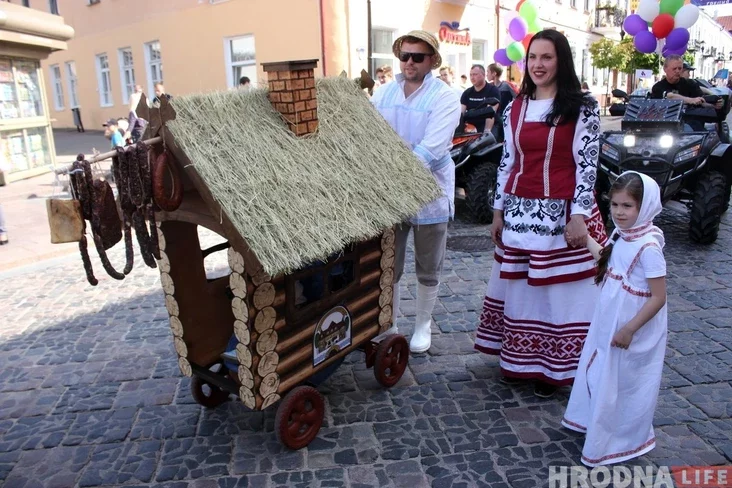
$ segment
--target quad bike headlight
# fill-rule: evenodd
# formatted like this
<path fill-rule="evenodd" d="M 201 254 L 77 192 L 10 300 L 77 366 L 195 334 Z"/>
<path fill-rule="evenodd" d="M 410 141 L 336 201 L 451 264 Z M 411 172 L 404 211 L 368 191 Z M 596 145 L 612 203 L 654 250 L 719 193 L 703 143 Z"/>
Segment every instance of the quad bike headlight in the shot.
<path fill-rule="evenodd" d="M 626 147 L 634 147 L 636 143 L 636 139 L 635 135 L 629 134 L 631 135 L 625 135 L 623 139 L 623 145 Z"/>
<path fill-rule="evenodd" d="M 607 143 L 603 143 L 601 149 L 601 153 L 606 157 L 613 160 L 618 161 L 620 158 L 620 152 L 614 147 Z"/>
<path fill-rule="evenodd" d="M 659 143 L 660 147 L 663 148 L 667 149 L 672 147 L 674 142 L 674 140 L 673 136 L 667 134 L 660 136 Z"/>
<path fill-rule="evenodd" d="M 678 153 L 677 154 L 674 159 L 674 163 L 685 161 L 697 157 L 702 145 L 698 144 L 683 150 Z"/>

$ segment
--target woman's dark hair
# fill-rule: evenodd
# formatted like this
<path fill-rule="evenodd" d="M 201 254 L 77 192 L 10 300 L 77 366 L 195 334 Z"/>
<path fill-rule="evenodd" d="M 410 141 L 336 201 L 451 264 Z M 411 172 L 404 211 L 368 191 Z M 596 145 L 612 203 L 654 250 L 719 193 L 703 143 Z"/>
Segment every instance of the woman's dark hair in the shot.
<path fill-rule="evenodd" d="M 519 94 L 533 99 L 537 88 L 530 75 L 529 70 L 528 54 L 534 42 L 543 39 L 553 43 L 556 51 L 557 61 L 557 68 L 556 79 L 557 91 L 551 111 L 547 114 L 546 121 L 547 125 L 556 125 L 577 120 L 583 105 L 590 106 L 597 102 L 591 96 L 582 92 L 579 80 L 576 75 L 572 52 L 567 39 L 563 34 L 553 29 L 538 31 L 532 38 L 527 53 L 524 77 Z"/>
<path fill-rule="evenodd" d="M 640 176 L 635 173 L 628 173 L 620 176 L 614 181 L 608 193 L 608 198 L 611 198 L 613 194 L 619 191 L 626 191 L 637 204 L 639 208 L 643 199 L 643 182 Z M 614 236 L 613 241 L 603 248 L 600 253 L 600 258 L 597 264 L 597 273 L 595 279 L 595 284 L 601 284 L 605 277 L 607 271 L 609 259 L 615 242 L 620 235 L 616 233 Z"/>

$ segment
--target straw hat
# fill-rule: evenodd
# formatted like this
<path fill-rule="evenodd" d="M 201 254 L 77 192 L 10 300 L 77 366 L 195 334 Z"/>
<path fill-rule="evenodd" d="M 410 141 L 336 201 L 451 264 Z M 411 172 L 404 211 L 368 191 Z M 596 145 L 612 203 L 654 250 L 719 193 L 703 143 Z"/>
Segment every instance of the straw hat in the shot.
<path fill-rule="evenodd" d="M 439 42 L 433 34 L 423 30 L 413 30 L 397 39 L 393 44 L 392 49 L 395 56 L 399 59 L 401 52 L 401 48 L 403 41 L 407 38 L 415 38 L 428 44 L 434 51 L 434 62 L 431 69 L 438 69 L 442 64 L 442 59 L 439 50 Z"/>

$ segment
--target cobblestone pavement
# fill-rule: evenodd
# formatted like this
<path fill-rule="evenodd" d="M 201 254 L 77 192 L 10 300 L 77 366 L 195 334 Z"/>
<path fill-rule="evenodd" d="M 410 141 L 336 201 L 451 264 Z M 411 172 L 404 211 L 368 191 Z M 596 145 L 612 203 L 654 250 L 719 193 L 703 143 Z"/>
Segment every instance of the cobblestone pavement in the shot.
<path fill-rule="evenodd" d="M 531 386 L 508 387 L 499 383 L 496 359 L 473 352 L 472 339 L 492 262 L 491 248 L 475 253 L 448 251 L 439 303 L 434 314 L 433 345 L 428 354 L 413 356 L 402 382 L 390 390 L 381 389 L 365 366 L 362 353 L 354 353 L 321 388 L 327 400 L 326 421 L 316 440 L 307 448 L 294 452 L 283 449 L 274 438 L 274 411 L 249 412 L 236 398 L 211 411 L 194 404 L 189 391 L 190 380 L 178 372 L 157 271 L 146 269 L 138 258 L 133 273 L 122 283 L 102 275 L 101 266 L 95 261 L 100 283 L 95 289 L 86 284 L 80 260 L 76 256 L 48 267 L 1 274 L 0 304 L 5 311 L 0 330 L 0 484 L 6 488 L 135 487 L 193 488 L 373 486 L 531 488 L 546 486 L 548 465 L 578 465 L 583 438 L 559 426 L 569 389 L 546 401 L 533 396 Z M 732 216 L 726 215 L 718 243 L 704 248 L 688 243 L 685 217 L 665 213 L 658 222 L 666 233 L 669 276 L 669 344 L 656 420 L 658 448 L 633 463 L 637 465 L 729 465 L 732 457 Z M 407 332 L 414 313 L 415 275 L 411 266 L 403 291 L 401 330 Z M 487 228 L 459 222 L 452 226 L 451 236 L 485 236 Z M 122 264 L 120 249 L 113 251 L 112 262 Z"/>

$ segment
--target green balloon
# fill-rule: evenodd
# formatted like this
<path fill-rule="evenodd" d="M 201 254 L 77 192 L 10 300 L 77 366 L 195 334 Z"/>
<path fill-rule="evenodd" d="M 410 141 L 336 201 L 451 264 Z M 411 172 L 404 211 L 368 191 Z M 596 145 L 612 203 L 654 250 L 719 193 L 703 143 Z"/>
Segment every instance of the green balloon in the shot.
<path fill-rule="evenodd" d="M 534 34 L 542 30 L 544 28 L 543 27 L 540 20 L 536 18 L 533 22 L 529 23 L 529 26 L 528 31 L 530 34 Z"/>
<path fill-rule="evenodd" d="M 661 0 L 660 5 L 660 14 L 667 13 L 674 16 L 677 12 L 684 4 L 684 0 Z"/>
<path fill-rule="evenodd" d="M 538 12 L 536 8 L 530 0 L 526 0 L 521 6 L 519 11 L 519 15 L 530 24 L 537 19 Z"/>
<path fill-rule="evenodd" d="M 519 61 L 524 58 L 525 53 L 525 49 L 522 43 L 517 41 L 512 43 L 507 46 L 506 51 L 507 56 L 510 60 L 515 62 Z"/>

